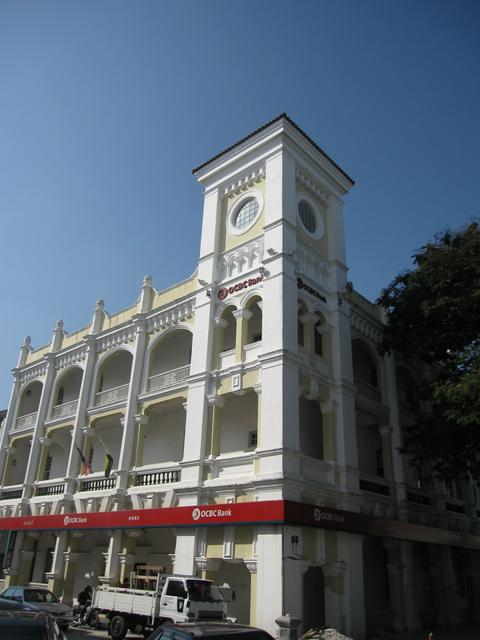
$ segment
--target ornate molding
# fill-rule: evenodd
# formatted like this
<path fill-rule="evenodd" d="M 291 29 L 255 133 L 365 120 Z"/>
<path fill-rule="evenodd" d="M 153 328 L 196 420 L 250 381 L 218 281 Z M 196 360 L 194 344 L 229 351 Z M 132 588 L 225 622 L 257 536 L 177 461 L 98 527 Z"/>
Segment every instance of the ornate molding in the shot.
<path fill-rule="evenodd" d="M 297 179 L 303 187 L 323 203 L 327 204 L 329 200 L 329 193 L 304 172 L 297 168 L 296 173 Z"/>
<path fill-rule="evenodd" d="M 195 313 L 195 300 L 193 299 L 188 300 L 168 309 L 159 311 L 147 319 L 147 328 L 148 332 L 157 332 L 168 328 L 188 319 L 193 317 Z"/>
<path fill-rule="evenodd" d="M 136 336 L 137 326 L 132 324 L 128 327 L 99 339 L 97 342 L 96 349 L 98 353 L 126 343 L 133 342 Z"/>
<path fill-rule="evenodd" d="M 221 281 L 241 275 L 243 273 L 251 270 L 257 266 L 260 266 L 263 258 L 264 244 L 263 237 L 260 237 L 223 253 L 218 258 L 218 264 Z"/>
<path fill-rule="evenodd" d="M 247 172 L 236 176 L 235 180 L 230 183 L 223 186 L 222 191 L 223 197 L 228 196 L 237 195 L 245 191 L 265 179 L 265 170 L 263 166 L 260 166 L 255 169 L 251 169 Z"/>
<path fill-rule="evenodd" d="M 329 278 L 329 273 L 328 262 L 317 253 L 301 241 L 297 241 L 297 247 L 295 253 L 295 263 L 299 272 L 303 275 L 307 276 L 326 291 L 330 291 L 328 282 Z"/>
<path fill-rule="evenodd" d="M 351 326 L 357 334 L 363 336 L 375 344 L 379 344 L 382 337 L 382 324 L 377 319 L 368 316 L 363 309 L 354 302 L 350 302 L 351 314 Z"/>
<path fill-rule="evenodd" d="M 55 366 L 58 371 L 68 366 L 70 366 L 79 362 L 85 360 L 87 351 L 85 347 L 80 348 L 75 350 L 64 354 L 57 357 Z"/>
<path fill-rule="evenodd" d="M 47 363 L 48 362 L 44 361 L 28 369 L 21 372 L 20 375 L 20 381 L 22 384 L 36 378 L 38 378 L 46 374 L 47 368 Z"/>

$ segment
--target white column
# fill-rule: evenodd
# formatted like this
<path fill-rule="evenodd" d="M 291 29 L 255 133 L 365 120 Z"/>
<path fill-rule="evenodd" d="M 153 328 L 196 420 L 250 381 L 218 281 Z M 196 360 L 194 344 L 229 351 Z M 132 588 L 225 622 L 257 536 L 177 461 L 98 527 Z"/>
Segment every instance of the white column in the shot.
<path fill-rule="evenodd" d="M 256 625 L 270 633 L 273 637 L 279 632 L 274 620 L 284 613 L 284 574 L 282 553 L 283 549 L 283 534 L 281 525 L 259 526 L 257 530 L 257 577 L 256 600 Z"/>
<path fill-rule="evenodd" d="M 351 533 L 339 533 L 337 534 L 339 543 L 339 556 L 346 565 L 346 569 L 344 581 L 345 595 L 344 606 L 342 616 L 345 621 L 345 625 L 346 635 L 355 638 L 364 638 L 366 633 L 366 627 L 364 593 L 363 558 L 363 536 Z"/>
<path fill-rule="evenodd" d="M 19 392 L 21 385 L 19 368 L 13 370 L 14 380 L 9 401 L 7 414 L 2 424 L 0 439 L 0 481 L 4 477 L 5 469 L 8 459 L 8 455 L 10 432 L 15 418 L 16 420 L 15 411 L 18 401 Z"/>
<path fill-rule="evenodd" d="M 404 601 L 405 621 L 407 632 L 417 631 L 421 629 L 421 624 L 418 615 L 418 599 L 416 593 L 416 587 L 414 566 L 412 550 L 412 542 L 405 540 L 400 541 L 401 549 L 401 560 L 403 567 L 403 585 Z"/>
<path fill-rule="evenodd" d="M 389 422 L 392 429 L 391 435 L 392 475 L 392 480 L 395 484 L 396 500 L 402 502 L 406 500 L 406 494 L 404 470 L 402 456 L 399 452 L 399 448 L 402 446 L 400 417 L 395 365 L 395 356 L 384 356 L 387 397 L 390 410 L 390 417 Z"/>
<path fill-rule="evenodd" d="M 38 410 L 36 423 L 32 438 L 30 452 L 25 475 L 25 479 L 22 500 L 24 504 L 24 510 L 26 507 L 26 503 L 32 494 L 34 481 L 35 483 L 38 464 L 41 450 L 40 439 L 43 432 L 43 423 L 46 417 L 55 375 L 55 356 L 50 353 L 45 356 L 47 363 L 47 367 L 45 379 L 42 389 Z"/>
<path fill-rule="evenodd" d="M 72 499 L 75 488 L 74 484 L 80 468 L 80 461 L 78 452 L 75 445 L 82 451 L 82 441 L 83 437 L 82 428 L 86 425 L 87 416 L 86 412 L 90 397 L 93 375 L 96 359 L 96 344 L 94 335 L 89 335 L 84 338 L 86 353 L 85 363 L 78 400 L 76 413 L 65 477 L 66 484 L 65 489 L 65 499 Z M 98 325 L 98 318 L 101 310 L 97 303 L 98 312 L 96 315 Z"/>
<path fill-rule="evenodd" d="M 110 538 L 105 568 L 105 574 L 104 576 L 109 585 L 113 585 L 119 582 L 120 564 L 120 557 L 122 538 L 122 530 L 114 530 Z"/>
<path fill-rule="evenodd" d="M 138 404 L 138 395 L 140 391 L 141 382 L 147 339 L 147 333 L 144 319 L 139 317 L 136 321 L 136 338 L 128 394 L 123 430 L 121 447 L 119 456 L 118 467 L 118 477 L 117 491 L 120 493 L 126 492 L 129 484 L 129 473 L 133 463 L 136 427 L 135 420 Z"/>
<path fill-rule="evenodd" d="M 196 528 L 177 528 L 176 539 L 174 563 L 173 572 L 178 574 L 187 575 L 195 575 L 196 567 L 195 561 L 196 541 Z"/>

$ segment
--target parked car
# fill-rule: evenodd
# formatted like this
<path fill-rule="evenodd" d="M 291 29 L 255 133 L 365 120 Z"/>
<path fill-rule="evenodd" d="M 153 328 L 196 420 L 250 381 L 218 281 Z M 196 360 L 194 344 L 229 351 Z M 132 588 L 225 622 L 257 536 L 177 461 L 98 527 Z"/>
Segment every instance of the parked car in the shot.
<path fill-rule="evenodd" d="M 266 632 L 257 628 L 244 625 L 229 623 L 206 623 L 190 623 L 176 624 L 166 623 L 156 629 L 148 636 L 148 640 L 194 640 L 199 637 L 202 640 L 273 640 L 271 636 Z"/>
<path fill-rule="evenodd" d="M 0 609 L 0 637 L 5 639 L 34 640 L 66 640 L 66 636 L 59 628 L 54 618 L 50 615 L 42 611 L 33 611 L 6 609 Z"/>
<path fill-rule="evenodd" d="M 50 591 L 46 589 L 20 586 L 10 586 L 0 593 L 0 597 L 8 599 L 24 604 L 32 605 L 41 611 L 43 611 L 53 616 L 61 629 L 66 630 L 73 620 L 73 613 L 72 608 L 61 603 L 55 595 Z"/>
<path fill-rule="evenodd" d="M 0 597 L 0 610 L 4 609 L 13 610 L 17 610 L 38 611 L 39 609 L 33 605 L 27 604 L 29 603 L 24 603 L 18 602 L 14 600 L 2 597 Z"/>

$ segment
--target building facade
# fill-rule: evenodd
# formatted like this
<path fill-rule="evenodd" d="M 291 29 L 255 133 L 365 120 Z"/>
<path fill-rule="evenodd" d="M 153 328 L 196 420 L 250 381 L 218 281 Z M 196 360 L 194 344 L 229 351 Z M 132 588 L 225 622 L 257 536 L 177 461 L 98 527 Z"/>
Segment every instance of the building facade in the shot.
<path fill-rule="evenodd" d="M 383 630 L 415 630 L 432 623 L 452 626 L 480 612 L 480 513 L 475 484 L 458 482 L 448 487 L 425 474 L 417 477 L 398 450 L 409 417 L 407 400 L 419 386 L 419 373 L 397 358 L 377 355 L 382 326 L 382 311 L 357 293 L 348 284 L 342 200 L 354 183 L 289 117 L 283 114 L 193 171 L 204 190 L 203 224 L 198 268 L 191 278 L 160 292 L 146 276 L 136 304 L 110 316 L 98 300 L 90 325 L 69 335 L 58 322 L 50 344 L 34 351 L 27 337 L 16 368 L 8 411 L 1 430 L 0 475 L 0 532 L 3 549 L 4 584 L 45 583 L 68 603 L 86 583 L 121 584 L 138 562 L 160 565 L 168 572 L 200 575 L 230 586 L 236 596 L 229 606 L 230 615 L 276 634 L 275 618 L 287 612 L 301 619 L 303 629 L 326 624 L 360 639 Z M 104 473 L 105 453 L 114 460 L 111 473 Z"/>

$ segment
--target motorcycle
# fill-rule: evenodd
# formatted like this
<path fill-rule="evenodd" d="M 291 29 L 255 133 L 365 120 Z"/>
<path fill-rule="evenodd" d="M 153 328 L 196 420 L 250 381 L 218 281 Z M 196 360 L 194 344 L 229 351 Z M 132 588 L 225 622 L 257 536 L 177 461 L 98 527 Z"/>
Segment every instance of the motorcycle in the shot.
<path fill-rule="evenodd" d="M 92 629 L 98 629 L 100 625 L 100 620 L 98 614 L 91 606 L 91 601 L 86 604 L 80 604 L 76 605 L 73 609 L 73 626 L 87 626 Z"/>

